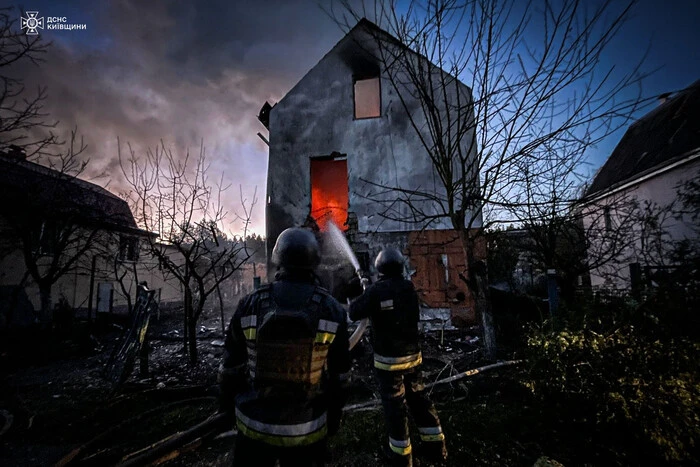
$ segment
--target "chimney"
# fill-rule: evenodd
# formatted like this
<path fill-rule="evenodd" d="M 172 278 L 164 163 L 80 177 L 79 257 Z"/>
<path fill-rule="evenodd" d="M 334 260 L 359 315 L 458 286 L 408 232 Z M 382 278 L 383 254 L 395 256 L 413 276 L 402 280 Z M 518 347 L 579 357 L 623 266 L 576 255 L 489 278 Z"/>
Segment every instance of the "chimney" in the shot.
<path fill-rule="evenodd" d="M 272 106 L 266 101 L 259 112 L 258 119 L 265 127 L 265 128 L 269 130 L 269 122 L 270 112 L 272 108 Z"/>
<path fill-rule="evenodd" d="M 4 151 L 0 152 L 3 156 L 9 159 L 16 160 L 26 160 L 26 153 L 25 149 L 16 145 L 12 144 L 4 148 Z"/>

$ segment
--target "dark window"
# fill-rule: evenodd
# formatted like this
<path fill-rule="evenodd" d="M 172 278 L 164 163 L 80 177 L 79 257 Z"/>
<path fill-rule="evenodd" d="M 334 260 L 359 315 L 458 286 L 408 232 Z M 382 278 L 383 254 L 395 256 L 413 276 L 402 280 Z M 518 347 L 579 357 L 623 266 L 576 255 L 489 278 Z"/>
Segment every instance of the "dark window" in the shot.
<path fill-rule="evenodd" d="M 610 207 L 608 206 L 607 205 L 604 209 L 604 217 L 605 227 L 606 231 L 612 231 L 613 228 Z"/>
<path fill-rule="evenodd" d="M 139 254 L 139 245 L 138 238 L 121 235 L 120 240 L 119 259 L 122 261 L 137 261 Z"/>
<path fill-rule="evenodd" d="M 356 119 L 373 118 L 381 116 L 380 82 L 379 76 L 365 79 L 356 79 L 354 82 L 354 111 Z"/>

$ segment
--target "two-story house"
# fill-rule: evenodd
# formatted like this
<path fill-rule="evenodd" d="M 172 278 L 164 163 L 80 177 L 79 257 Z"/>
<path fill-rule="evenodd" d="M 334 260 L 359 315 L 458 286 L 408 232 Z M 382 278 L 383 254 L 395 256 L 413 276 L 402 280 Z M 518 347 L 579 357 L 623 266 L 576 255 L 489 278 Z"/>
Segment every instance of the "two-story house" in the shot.
<path fill-rule="evenodd" d="M 345 232 L 364 269 L 371 269 L 371 262 L 384 245 L 398 246 L 409 258 L 408 270 L 426 308 L 446 309 L 468 321 L 475 319 L 470 291 L 458 276 L 465 271 L 465 256 L 456 234 L 446 217 L 436 216 L 432 222 L 419 224 L 412 222 L 410 208 L 397 203 L 391 216 L 384 215 L 387 203 L 376 203 L 378 195 L 390 200 L 397 197 L 396 193 L 378 187 L 391 186 L 426 191 L 440 198 L 445 192 L 428 153 L 420 141 L 420 131 L 428 131 L 421 103 L 410 90 L 406 92 L 390 84 L 386 61 L 379 58 L 380 41 L 402 49 L 415 61 L 428 61 L 368 20 L 362 19 L 274 106 L 265 103 L 259 118 L 269 130 L 269 156 L 266 203 L 266 229 L 268 258 L 278 235 L 287 227 L 304 225 L 325 230 L 331 220 Z M 328 248 L 324 248 L 323 281 L 330 290 L 353 273 L 352 268 L 344 267 Z M 459 82 L 450 92 L 458 92 L 463 102 L 471 102 L 471 89 Z M 420 207 L 423 213 L 438 213 L 440 207 L 424 200 Z M 463 142 L 465 154 L 475 152 L 472 133 Z M 479 228 L 482 223 L 477 219 L 469 225 Z M 268 274 L 273 276 L 275 269 L 268 266 Z"/>

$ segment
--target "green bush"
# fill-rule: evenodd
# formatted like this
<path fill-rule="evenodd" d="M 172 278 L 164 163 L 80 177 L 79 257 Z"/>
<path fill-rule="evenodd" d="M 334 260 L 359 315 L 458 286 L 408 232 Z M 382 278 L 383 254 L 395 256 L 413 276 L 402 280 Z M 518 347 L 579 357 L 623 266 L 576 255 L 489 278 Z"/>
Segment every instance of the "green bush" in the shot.
<path fill-rule="evenodd" d="M 698 450 L 700 439 L 700 383 L 697 370 L 700 359 L 700 344 L 694 334 L 680 325 L 692 314 L 677 311 L 684 309 L 683 304 L 676 308 L 669 302 L 665 308 L 650 306 L 652 300 L 643 305 L 622 299 L 604 303 L 591 303 L 583 313 L 572 316 L 556 330 L 533 329 L 527 343 L 527 356 L 530 366 L 528 386 L 545 410 L 542 416 L 551 417 L 552 425 L 569 434 L 588 461 L 623 463 L 677 462 L 692 463 L 700 461 Z"/>

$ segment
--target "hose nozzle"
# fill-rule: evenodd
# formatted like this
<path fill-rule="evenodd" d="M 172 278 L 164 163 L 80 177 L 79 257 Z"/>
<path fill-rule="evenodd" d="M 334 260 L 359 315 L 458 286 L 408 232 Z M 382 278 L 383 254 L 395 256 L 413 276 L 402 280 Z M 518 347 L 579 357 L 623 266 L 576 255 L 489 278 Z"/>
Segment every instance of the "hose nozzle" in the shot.
<path fill-rule="evenodd" d="M 360 269 L 356 269 L 356 273 L 360 279 L 360 282 L 362 286 L 363 290 L 363 291 L 367 289 L 371 283 L 371 281 L 368 274 Z"/>

